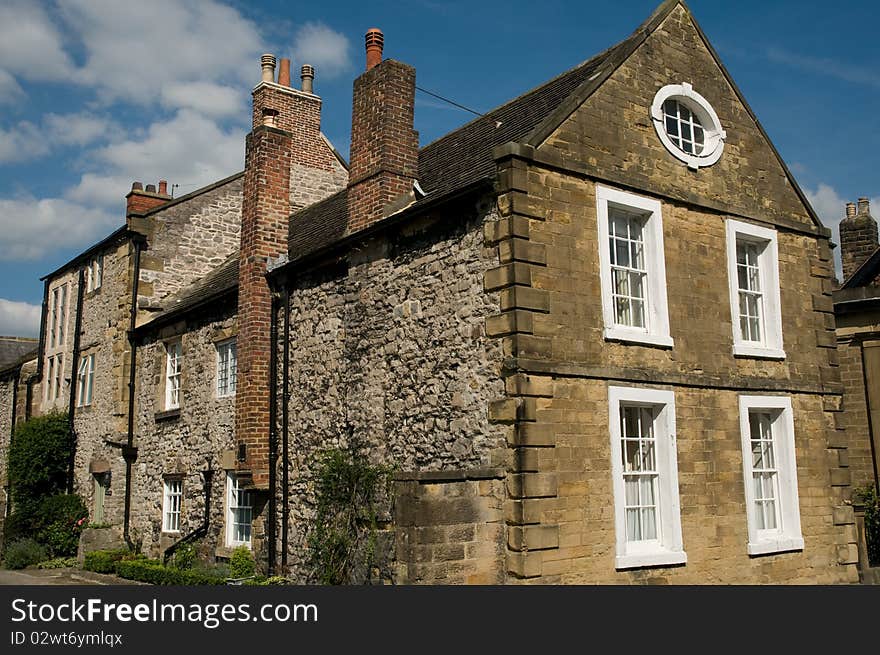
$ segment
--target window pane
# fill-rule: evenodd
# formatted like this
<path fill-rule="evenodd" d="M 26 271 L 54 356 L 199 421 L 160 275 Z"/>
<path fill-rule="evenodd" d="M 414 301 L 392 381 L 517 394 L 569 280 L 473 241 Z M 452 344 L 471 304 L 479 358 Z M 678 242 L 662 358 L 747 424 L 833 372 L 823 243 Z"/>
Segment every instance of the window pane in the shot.
<path fill-rule="evenodd" d="M 651 507 L 649 508 L 644 508 L 641 510 L 642 528 L 642 539 L 647 540 L 657 539 L 656 522 L 656 513 L 655 508 Z"/>
<path fill-rule="evenodd" d="M 642 328 L 646 327 L 644 312 L 644 302 L 641 300 L 631 300 L 632 310 L 632 320 L 631 325 L 634 327 L 638 327 Z"/>

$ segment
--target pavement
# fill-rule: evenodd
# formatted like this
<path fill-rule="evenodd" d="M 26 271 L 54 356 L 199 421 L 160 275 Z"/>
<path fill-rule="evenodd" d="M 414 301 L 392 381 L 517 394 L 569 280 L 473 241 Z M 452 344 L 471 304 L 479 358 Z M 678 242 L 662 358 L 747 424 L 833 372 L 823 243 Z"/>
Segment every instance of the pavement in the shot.
<path fill-rule="evenodd" d="M 28 586 L 35 585 L 138 585 L 142 583 L 122 579 L 113 575 L 101 574 L 70 567 L 72 568 L 48 569 L 37 569 L 33 568 L 18 570 L 0 569 L 0 585 Z"/>

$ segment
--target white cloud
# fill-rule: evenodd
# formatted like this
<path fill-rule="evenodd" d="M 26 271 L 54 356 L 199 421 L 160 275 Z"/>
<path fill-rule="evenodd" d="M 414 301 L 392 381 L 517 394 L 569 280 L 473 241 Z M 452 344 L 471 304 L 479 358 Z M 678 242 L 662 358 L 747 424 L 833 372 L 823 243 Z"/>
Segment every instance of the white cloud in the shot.
<path fill-rule="evenodd" d="M 73 71 L 72 61 L 63 48 L 62 36 L 41 5 L 31 0 L 5 0 L 0 5 L 0 60 L 6 70 L 26 79 L 45 81 L 67 79 Z"/>
<path fill-rule="evenodd" d="M 236 116 L 246 116 L 246 107 L 244 93 L 231 87 L 208 82 L 182 82 L 164 86 L 161 91 L 161 101 L 164 106 L 176 109 L 181 108 L 191 109 L 213 117 Z"/>
<path fill-rule="evenodd" d="M 0 68 L 0 105 L 14 105 L 20 102 L 27 96 L 15 78 L 11 74 Z"/>
<path fill-rule="evenodd" d="M 14 162 L 25 161 L 45 155 L 50 151 L 49 143 L 45 136 L 37 126 L 27 121 L 22 121 L 7 130 L 0 128 L 0 164 Z"/>
<path fill-rule="evenodd" d="M 22 302 L 17 302 L 0 298 L 0 335 L 9 336 L 36 336 L 39 331 L 41 312 L 41 306 Z"/>
<path fill-rule="evenodd" d="M 810 56 L 797 53 L 793 53 L 778 47 L 772 47 L 767 49 L 767 57 L 772 61 L 810 72 L 836 78 L 851 83 L 876 87 L 880 87 L 880 76 L 875 69 L 844 63 L 830 59 Z"/>
<path fill-rule="evenodd" d="M 25 197 L 0 200 L 0 234 L 4 235 L 0 243 L 0 260 L 24 260 L 37 259 L 56 249 L 78 246 L 95 241 L 111 228 L 122 224 L 121 213 L 115 214 L 58 198 L 42 199 Z"/>
<path fill-rule="evenodd" d="M 46 114 L 43 119 L 47 137 L 51 142 L 66 145 L 82 146 L 118 133 L 118 126 L 105 117 L 84 112 L 61 115 L 57 114 Z"/>
<path fill-rule="evenodd" d="M 186 103 L 180 102 L 181 84 L 200 81 L 221 84 L 224 80 L 236 83 L 249 79 L 255 83 L 259 80 L 260 38 L 255 26 L 234 9 L 210 0 L 154 0 L 148 3 L 111 0 L 67 0 L 58 7 L 65 21 L 78 36 L 85 51 L 85 62 L 72 76 L 76 82 L 95 88 L 104 101 L 123 100 L 148 106 L 158 99 L 177 98 L 176 106 L 197 106 L 199 87 L 191 87 L 192 99 Z"/>
<path fill-rule="evenodd" d="M 351 65 L 349 54 L 350 45 L 346 36 L 319 22 L 306 22 L 297 32 L 294 39 L 293 52 L 295 61 L 298 65 L 309 64 L 315 67 L 317 78 L 324 77 L 328 79 L 335 77 L 349 69 Z M 291 71 L 292 78 L 296 72 Z"/>
<path fill-rule="evenodd" d="M 32 160 L 46 155 L 59 146 L 83 146 L 98 140 L 106 139 L 120 132 L 116 124 L 101 116 L 82 112 L 63 115 L 55 114 L 45 114 L 39 126 L 27 121 L 22 121 L 8 129 L 0 129 L 0 163 L 7 163 Z"/>
<path fill-rule="evenodd" d="M 179 111 L 171 120 L 154 122 L 148 129 L 143 139 L 134 139 L 113 143 L 93 151 L 91 156 L 102 165 L 103 172 L 89 173 L 83 176 L 79 184 L 64 195 L 67 199 L 85 204 L 95 203 L 108 206 L 121 202 L 134 180 L 151 183 L 164 179 L 181 185 L 180 195 L 239 171 L 243 168 L 244 144 L 244 130 L 224 130 L 215 122 L 195 111 L 185 109 Z"/>
<path fill-rule="evenodd" d="M 845 206 L 847 202 L 855 202 L 857 198 L 845 199 L 830 185 L 820 183 L 815 191 L 804 187 L 804 192 L 813 208 L 819 216 L 825 226 L 832 230 L 832 241 L 838 245 L 834 252 L 835 268 L 838 278 L 842 278 L 842 269 L 839 246 L 840 242 L 839 225 L 845 214 Z M 876 208 L 880 207 L 880 198 L 875 198 L 870 201 L 872 207 Z"/>

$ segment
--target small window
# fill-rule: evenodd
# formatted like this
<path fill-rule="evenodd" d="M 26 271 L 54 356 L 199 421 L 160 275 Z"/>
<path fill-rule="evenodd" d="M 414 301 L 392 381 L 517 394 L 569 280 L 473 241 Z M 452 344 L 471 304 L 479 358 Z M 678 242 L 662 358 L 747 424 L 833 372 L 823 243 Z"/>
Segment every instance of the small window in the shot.
<path fill-rule="evenodd" d="M 226 538 L 227 546 L 233 546 L 244 545 L 251 546 L 252 519 L 253 510 L 252 495 L 250 491 L 240 487 L 239 478 L 230 471 L 227 475 L 227 527 Z"/>
<path fill-rule="evenodd" d="M 657 133 L 664 146 L 670 153 L 693 169 L 712 165 L 718 161 L 723 151 L 726 134 L 715 111 L 706 99 L 694 91 L 689 83 L 663 86 L 655 96 L 651 109 L 651 116 Z"/>
<path fill-rule="evenodd" d="M 180 520 L 182 489 L 182 479 L 167 479 L 164 483 L 163 516 L 163 532 L 178 532 L 180 529 Z"/>
<path fill-rule="evenodd" d="M 86 269 L 86 291 L 91 292 L 100 288 L 102 283 L 103 256 L 99 256 L 91 259 Z"/>
<path fill-rule="evenodd" d="M 166 344 L 166 362 L 165 409 L 176 409 L 180 407 L 181 378 L 182 350 L 182 342 L 177 341 Z"/>
<path fill-rule="evenodd" d="M 600 244 L 600 269 L 605 338 L 671 347 L 674 343 L 669 333 L 661 207 L 659 201 L 597 185 L 597 216 Z"/>
<path fill-rule="evenodd" d="M 67 283 L 59 287 L 57 299 L 58 303 L 56 310 L 56 315 L 58 319 L 58 330 L 56 338 L 56 345 L 63 346 L 66 342 L 66 327 L 68 318 L 67 305 Z"/>
<path fill-rule="evenodd" d="M 78 371 L 77 392 L 77 407 L 91 406 L 93 393 L 94 369 L 95 356 L 92 354 L 81 358 Z"/>
<path fill-rule="evenodd" d="M 52 292 L 51 299 L 49 306 L 49 321 L 48 319 L 49 331 L 48 338 L 49 344 L 49 348 L 54 348 L 57 329 L 58 313 L 57 314 L 59 289 L 55 288 Z"/>
<path fill-rule="evenodd" d="M 616 538 L 616 569 L 686 563 L 687 558 L 682 545 L 678 488 L 674 395 L 669 391 L 622 387 L 609 387 L 609 407 Z"/>
<path fill-rule="evenodd" d="M 236 388 L 237 356 L 236 341 L 234 339 L 217 344 L 217 397 L 223 397 L 234 396 Z"/>
<path fill-rule="evenodd" d="M 727 220 L 728 277 L 730 288 L 730 302 L 733 332 L 733 354 L 739 356 L 779 359 L 785 358 L 782 339 L 777 238 L 776 231 L 739 221 Z"/>
<path fill-rule="evenodd" d="M 748 531 L 749 535 L 748 552 L 752 555 L 803 549 L 804 543 L 801 533 L 796 471 L 794 434 L 791 403 L 789 397 L 753 396 L 740 396 L 739 400 Z"/>
<path fill-rule="evenodd" d="M 53 400 L 54 382 L 54 374 L 55 358 L 51 356 L 47 358 L 47 365 L 46 367 L 47 371 L 45 389 L 45 398 L 47 402 Z"/>

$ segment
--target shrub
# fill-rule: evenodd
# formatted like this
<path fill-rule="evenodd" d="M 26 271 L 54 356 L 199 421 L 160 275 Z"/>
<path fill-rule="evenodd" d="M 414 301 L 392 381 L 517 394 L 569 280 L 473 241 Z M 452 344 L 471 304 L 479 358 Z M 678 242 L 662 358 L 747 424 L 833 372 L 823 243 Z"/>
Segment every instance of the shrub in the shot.
<path fill-rule="evenodd" d="M 196 561 L 197 555 L 197 550 L 195 545 L 191 543 L 185 543 L 177 548 L 173 553 L 173 557 L 171 561 L 171 566 L 179 570 L 188 570 L 192 569 Z"/>
<path fill-rule="evenodd" d="M 316 515 L 308 537 L 309 560 L 318 582 L 322 584 L 352 584 L 365 575 L 374 564 L 378 520 L 376 506 L 387 484 L 391 472 L 390 468 L 371 464 L 356 444 L 346 449 L 334 448 L 321 453 L 316 478 Z"/>
<path fill-rule="evenodd" d="M 234 578 L 243 578 L 253 576 L 255 572 L 255 563 L 253 555 L 250 549 L 245 544 L 237 547 L 233 550 L 229 561 L 230 575 Z"/>
<path fill-rule="evenodd" d="M 116 571 L 119 576 L 126 579 L 149 583 L 155 585 L 184 585 L 188 586 L 203 585 L 222 585 L 226 580 L 222 577 L 208 574 L 194 570 L 182 570 L 164 567 L 159 560 L 136 559 L 134 560 L 121 560 L 116 563 Z"/>
<path fill-rule="evenodd" d="M 7 569 L 22 569 L 30 565 L 36 564 L 47 559 L 48 555 L 46 548 L 34 540 L 25 538 L 18 540 L 9 544 L 6 549 L 4 563 Z"/>
<path fill-rule="evenodd" d="M 129 554 L 128 549 L 118 549 L 114 550 L 98 550 L 86 553 L 84 557 L 83 569 L 99 573 L 114 573 L 116 564 Z"/>
<path fill-rule="evenodd" d="M 9 478 L 12 483 L 13 504 L 17 512 L 27 516 L 33 516 L 43 498 L 63 493 L 66 485 L 70 450 L 70 440 L 67 415 L 60 413 L 52 413 L 30 419 L 16 426 L 9 450 Z"/>
<path fill-rule="evenodd" d="M 75 567 L 77 564 L 77 557 L 61 557 L 40 562 L 36 565 L 38 569 L 53 569 Z"/>
<path fill-rule="evenodd" d="M 88 517 L 88 512 L 82 500 L 76 495 L 59 494 L 45 498 L 38 506 L 38 513 L 34 520 L 34 527 L 37 540 L 47 546 L 52 556 L 57 557 L 62 557 L 75 555 L 77 550 L 81 533 Z"/>
<path fill-rule="evenodd" d="M 864 504 L 864 524 L 869 567 L 880 566 L 880 497 L 873 485 L 869 484 L 857 490 L 855 494 L 857 500 Z"/>

